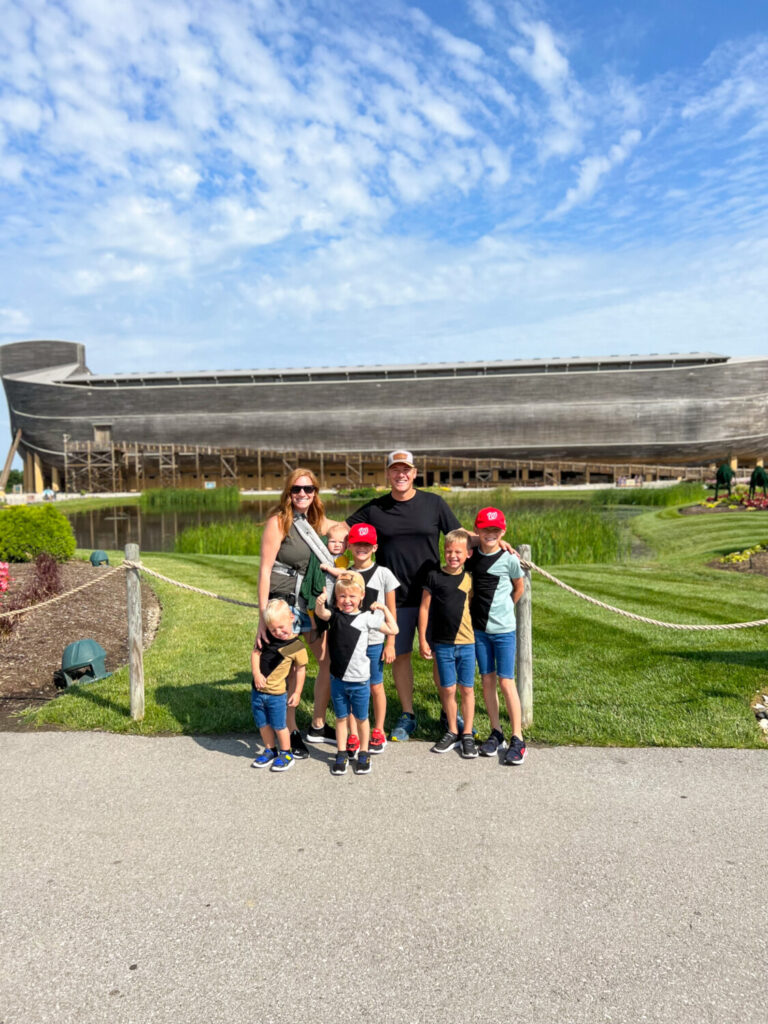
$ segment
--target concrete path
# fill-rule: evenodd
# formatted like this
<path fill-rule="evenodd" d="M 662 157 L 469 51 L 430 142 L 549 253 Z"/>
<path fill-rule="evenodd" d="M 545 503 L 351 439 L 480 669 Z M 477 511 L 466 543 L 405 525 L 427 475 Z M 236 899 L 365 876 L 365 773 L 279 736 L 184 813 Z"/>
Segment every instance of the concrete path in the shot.
<path fill-rule="evenodd" d="M 48 732 L 0 734 L 0 1024 L 123 1024 L 340 1022 L 496 1022 L 530 1024 L 766 1022 L 768 755 L 760 751 L 531 749 L 524 767 L 506 770 L 493 761 L 431 755 L 422 743 L 387 748 L 368 777 L 330 777 L 327 746 L 285 775 L 250 769 L 253 746 L 243 739 L 152 739 Z"/>

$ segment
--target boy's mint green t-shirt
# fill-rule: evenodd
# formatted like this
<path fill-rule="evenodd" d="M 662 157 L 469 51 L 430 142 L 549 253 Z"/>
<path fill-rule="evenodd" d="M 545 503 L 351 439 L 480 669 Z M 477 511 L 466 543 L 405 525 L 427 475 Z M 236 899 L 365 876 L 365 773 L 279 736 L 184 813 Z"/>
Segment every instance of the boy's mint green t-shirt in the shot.
<path fill-rule="evenodd" d="M 484 555 L 479 548 L 474 550 L 465 567 L 472 573 L 473 589 L 470 607 L 473 629 L 492 634 L 515 632 L 516 626 L 514 606 L 512 598 L 512 580 L 520 578 L 524 576 L 518 557 L 501 549 L 489 555 Z"/>

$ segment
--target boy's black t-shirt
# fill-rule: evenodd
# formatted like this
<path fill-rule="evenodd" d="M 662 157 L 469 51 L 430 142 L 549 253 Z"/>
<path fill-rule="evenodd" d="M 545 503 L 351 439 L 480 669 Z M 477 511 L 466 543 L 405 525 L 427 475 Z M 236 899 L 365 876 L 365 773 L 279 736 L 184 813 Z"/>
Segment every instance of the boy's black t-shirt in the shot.
<path fill-rule="evenodd" d="M 308 665 L 308 656 L 301 638 L 297 636 L 284 640 L 274 637 L 267 629 L 267 641 L 261 648 L 259 660 L 259 668 L 266 681 L 263 692 L 270 694 L 281 694 L 286 692 L 286 681 L 293 665 L 304 666 Z M 254 681 L 252 688 L 256 689 Z"/>
<path fill-rule="evenodd" d="M 440 567 L 439 546 L 440 536 L 460 527 L 459 521 L 441 496 L 416 489 L 414 496 L 406 501 L 397 501 L 390 493 L 371 500 L 347 518 L 347 524 L 366 523 L 376 527 L 378 542 L 375 562 L 390 569 L 400 583 L 396 597 L 398 607 L 417 607 L 421 600 L 421 592 L 428 573 Z"/>
<path fill-rule="evenodd" d="M 464 570 L 457 574 L 451 574 L 442 569 L 430 571 L 423 588 L 431 594 L 430 615 L 432 642 L 453 645 L 474 644 L 475 640 L 469 608 L 472 585 L 472 577 Z"/>
<path fill-rule="evenodd" d="M 381 611 L 373 611 L 346 613 L 336 608 L 332 608 L 329 623 L 328 645 L 330 657 L 330 670 L 332 675 L 347 682 L 364 682 L 370 679 L 370 662 L 367 652 L 370 631 L 375 629 L 383 624 L 384 616 Z"/>

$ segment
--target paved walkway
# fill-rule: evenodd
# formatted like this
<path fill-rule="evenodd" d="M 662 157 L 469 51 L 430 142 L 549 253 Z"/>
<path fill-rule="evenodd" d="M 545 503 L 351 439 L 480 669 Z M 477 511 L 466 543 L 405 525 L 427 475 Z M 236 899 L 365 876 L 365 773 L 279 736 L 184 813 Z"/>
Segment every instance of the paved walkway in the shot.
<path fill-rule="evenodd" d="M 152 739 L 48 732 L 0 734 L 0 1024 L 133 1024 L 345 1022 L 554 1024 L 614 1022 L 767 1022 L 764 970 L 768 961 L 765 878 L 768 831 L 767 753 L 759 751 L 532 749 L 523 768 L 507 770 L 490 761 L 431 756 L 421 743 L 386 749 L 369 777 L 330 777 L 326 746 L 284 776 L 250 769 L 252 746 L 243 739 Z"/>

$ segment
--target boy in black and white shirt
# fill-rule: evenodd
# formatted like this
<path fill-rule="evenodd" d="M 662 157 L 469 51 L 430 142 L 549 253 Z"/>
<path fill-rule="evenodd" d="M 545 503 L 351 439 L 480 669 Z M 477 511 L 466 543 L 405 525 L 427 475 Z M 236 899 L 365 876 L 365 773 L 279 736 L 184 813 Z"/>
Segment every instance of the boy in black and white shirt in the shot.
<path fill-rule="evenodd" d="M 361 611 L 361 605 L 367 591 L 361 574 L 350 571 L 339 576 L 334 589 L 335 608 L 327 609 L 324 592 L 316 599 L 315 612 L 318 618 L 330 622 L 328 645 L 330 655 L 331 693 L 336 719 L 337 754 L 332 770 L 332 774 L 339 775 L 346 773 L 348 760 L 347 747 L 349 716 L 353 716 L 357 726 L 360 744 L 356 773 L 363 774 L 370 772 L 370 724 L 368 719 L 371 689 L 370 679 L 371 675 L 368 651 L 370 634 L 374 629 L 387 636 L 397 636 L 398 629 L 395 618 L 385 604 L 375 601 L 368 611 Z"/>
<path fill-rule="evenodd" d="M 347 541 L 353 560 L 351 568 L 362 576 L 365 586 L 365 594 L 360 609 L 367 612 L 375 602 L 385 605 L 396 619 L 396 591 L 401 585 L 390 569 L 373 562 L 373 557 L 378 548 L 376 528 L 367 524 L 357 524 L 350 529 Z M 388 742 L 384 728 L 387 706 L 386 695 L 383 682 L 383 664 L 393 664 L 396 656 L 394 635 L 385 637 L 379 630 L 370 630 L 368 642 L 368 654 L 370 665 L 371 696 L 373 709 L 373 726 L 370 739 L 370 752 L 376 754 L 381 753 Z M 347 744 L 347 754 L 353 758 L 359 748 L 359 739 L 350 728 Z M 323 564 L 322 569 L 338 577 L 344 570 Z"/>

